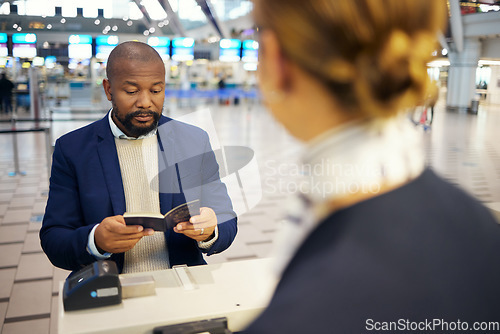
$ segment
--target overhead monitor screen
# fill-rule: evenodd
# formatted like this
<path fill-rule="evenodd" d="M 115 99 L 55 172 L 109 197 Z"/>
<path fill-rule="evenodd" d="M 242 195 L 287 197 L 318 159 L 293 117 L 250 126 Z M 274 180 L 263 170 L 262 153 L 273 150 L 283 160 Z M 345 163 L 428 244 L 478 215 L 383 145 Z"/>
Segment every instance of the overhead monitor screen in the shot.
<path fill-rule="evenodd" d="M 194 59 L 194 38 L 176 38 L 172 40 L 172 59 L 176 61 L 188 61 Z"/>
<path fill-rule="evenodd" d="M 157 51 L 164 61 L 170 59 L 170 39 L 167 37 L 158 37 L 154 36 L 156 37 L 149 37 L 147 43 Z"/>
<path fill-rule="evenodd" d="M 37 34 L 29 33 L 14 33 L 12 36 L 12 42 L 15 44 L 35 44 L 37 40 L 36 35 Z"/>
<path fill-rule="evenodd" d="M 102 60 L 106 60 L 109 56 L 109 55 L 114 48 L 116 46 L 102 45 L 96 45 L 96 58 Z"/>
<path fill-rule="evenodd" d="M 247 40 L 243 42 L 242 56 L 242 60 L 245 62 L 258 62 L 258 54 L 259 44 L 257 41 L 251 40 Z"/>
<path fill-rule="evenodd" d="M 69 44 L 92 44 L 92 36 L 90 35 L 70 35 L 68 39 Z"/>
<path fill-rule="evenodd" d="M 36 45 L 34 44 L 14 44 L 13 47 L 13 56 L 19 58 L 32 58 L 37 56 L 37 52 Z"/>
<path fill-rule="evenodd" d="M 6 33 L 0 33 L 0 57 L 7 57 L 8 55 L 8 51 L 7 44 L 8 42 Z"/>
<path fill-rule="evenodd" d="M 118 45 L 119 41 L 119 40 L 118 36 L 110 35 L 101 35 L 96 37 L 96 45 L 109 45 L 114 46 Z"/>
<path fill-rule="evenodd" d="M 32 58 L 37 56 L 36 42 L 37 38 L 35 34 L 31 33 L 16 33 L 12 35 L 13 48 L 12 52 L 14 57 L 23 58 Z"/>
<path fill-rule="evenodd" d="M 118 36 L 114 36 L 102 35 L 96 37 L 96 58 L 102 60 L 106 60 L 109 56 L 110 53 L 119 42 Z"/>
<path fill-rule="evenodd" d="M 69 58 L 80 59 L 88 59 L 92 58 L 92 45 L 90 44 L 69 44 L 68 47 L 68 56 Z"/>
<path fill-rule="evenodd" d="M 238 62 L 241 58 L 241 41 L 237 39 L 221 39 L 219 45 L 220 47 L 219 60 L 225 62 Z"/>
<path fill-rule="evenodd" d="M 0 43 L 0 57 L 7 57 L 8 55 L 8 50 L 7 43 Z"/>

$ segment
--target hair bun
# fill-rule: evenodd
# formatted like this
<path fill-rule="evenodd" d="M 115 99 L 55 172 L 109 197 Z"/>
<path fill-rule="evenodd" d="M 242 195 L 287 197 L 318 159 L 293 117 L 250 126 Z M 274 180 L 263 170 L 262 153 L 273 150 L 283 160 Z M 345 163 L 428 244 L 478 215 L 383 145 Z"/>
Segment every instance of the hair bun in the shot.
<path fill-rule="evenodd" d="M 426 69 L 426 64 L 430 58 L 435 45 L 435 37 L 429 33 L 421 32 L 411 36 L 401 30 L 394 30 L 378 50 L 374 50 L 375 54 L 361 54 L 356 62 L 361 76 L 357 81 L 356 86 L 357 91 L 363 98 L 358 100 L 364 110 L 368 110 L 377 116 L 392 116 L 386 113 L 390 110 L 397 111 L 414 105 L 423 98 L 429 81 Z"/>
<path fill-rule="evenodd" d="M 346 83 L 354 81 L 358 74 L 355 66 L 349 62 L 346 61 L 339 58 L 330 61 L 326 67 L 324 74 L 328 80 L 340 83 Z"/>

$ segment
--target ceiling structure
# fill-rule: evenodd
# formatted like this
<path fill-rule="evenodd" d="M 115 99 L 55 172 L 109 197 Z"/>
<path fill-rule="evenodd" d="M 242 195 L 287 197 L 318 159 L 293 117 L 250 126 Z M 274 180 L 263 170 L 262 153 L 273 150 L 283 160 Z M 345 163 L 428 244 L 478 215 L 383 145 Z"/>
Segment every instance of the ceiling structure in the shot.
<path fill-rule="evenodd" d="M 80 32 L 100 34 L 111 34 L 115 33 L 177 36 L 186 36 L 188 30 L 210 24 L 221 39 L 229 37 L 223 21 L 248 14 L 252 8 L 251 0 L 100 0 L 88 0 L 84 2 L 75 0 L 0 0 L 0 32 L 27 32 L 48 31 L 74 33 Z"/>

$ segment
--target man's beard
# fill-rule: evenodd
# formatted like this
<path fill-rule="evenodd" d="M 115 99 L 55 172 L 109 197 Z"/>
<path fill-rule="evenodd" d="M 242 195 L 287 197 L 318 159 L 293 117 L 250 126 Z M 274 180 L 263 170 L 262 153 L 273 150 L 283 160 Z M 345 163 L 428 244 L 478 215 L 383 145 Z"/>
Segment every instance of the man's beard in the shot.
<path fill-rule="evenodd" d="M 154 130 L 158 127 L 158 123 L 160 118 L 160 114 L 148 110 L 144 111 L 139 110 L 126 115 L 123 119 L 119 115 L 119 111 L 117 107 L 113 105 L 113 112 L 112 110 L 113 115 L 123 126 L 126 130 L 128 135 L 134 137 L 138 137 L 146 134 Z M 131 122 L 133 118 L 140 115 L 150 115 L 153 117 L 153 121 L 151 125 L 146 127 L 142 127 L 136 126 Z"/>

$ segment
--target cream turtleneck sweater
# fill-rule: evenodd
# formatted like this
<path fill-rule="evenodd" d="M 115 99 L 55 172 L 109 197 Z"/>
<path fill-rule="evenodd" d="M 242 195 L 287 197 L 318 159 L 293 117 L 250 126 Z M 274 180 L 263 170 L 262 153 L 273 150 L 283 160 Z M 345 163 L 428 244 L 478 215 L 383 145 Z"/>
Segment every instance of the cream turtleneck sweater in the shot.
<path fill-rule="evenodd" d="M 145 138 L 136 140 L 130 140 L 115 138 L 123 184 L 126 203 L 126 211 L 131 212 L 160 212 L 159 194 L 158 177 L 158 149 L 157 136 L 150 136 Z M 154 235 L 144 237 L 130 250 L 125 253 L 125 259 L 123 271 L 125 273 L 160 270 L 169 268 L 168 253 L 165 241 L 165 234 L 162 232 L 155 232 Z"/>

